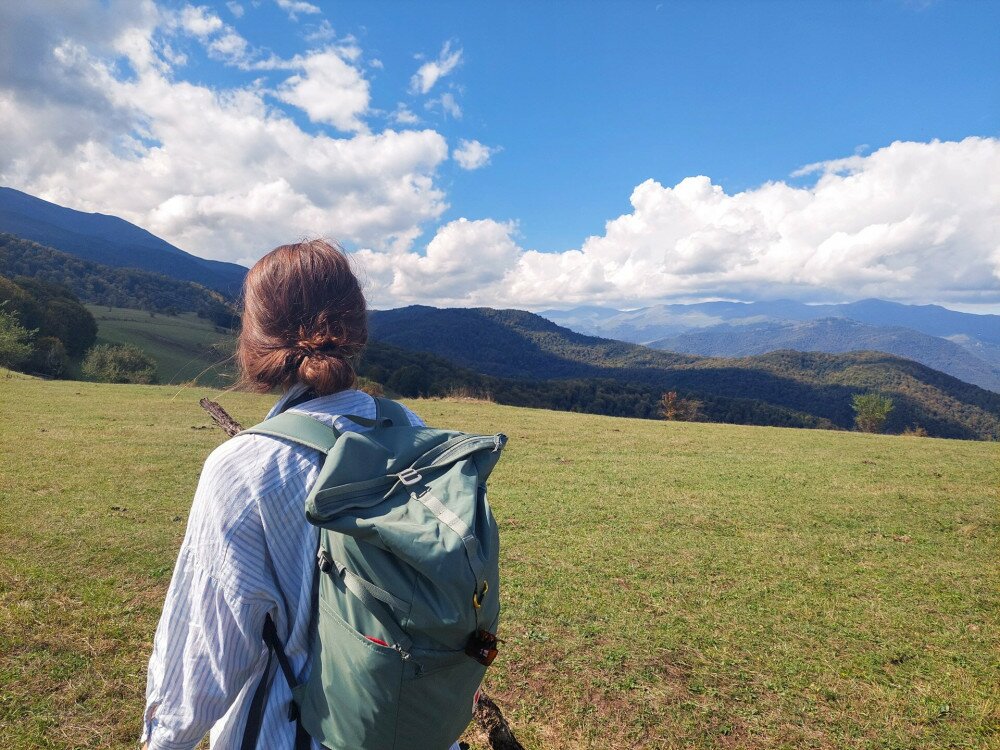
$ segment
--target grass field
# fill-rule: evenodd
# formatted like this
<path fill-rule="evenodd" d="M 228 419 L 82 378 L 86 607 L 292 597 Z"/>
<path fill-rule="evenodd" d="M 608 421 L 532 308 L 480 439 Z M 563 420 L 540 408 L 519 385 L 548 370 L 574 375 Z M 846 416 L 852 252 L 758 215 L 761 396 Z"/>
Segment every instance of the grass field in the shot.
<path fill-rule="evenodd" d="M 505 646 L 486 683 L 528 748 L 1000 748 L 1000 576 L 997 569 L 1000 444 L 815 431 L 630 420 L 449 401 L 410 402 L 431 424 L 510 435 L 510 445 L 492 480 L 491 499 L 501 524 Z M 75 383 L 0 376 L 0 746 L 7 748 L 127 748 L 137 738 L 149 648 L 201 463 L 223 437 L 196 404 L 208 389 Z M 270 398 L 225 393 L 220 400 L 239 420 L 250 424 L 266 411 Z"/>
<path fill-rule="evenodd" d="M 122 344 L 129 343 L 140 347 L 156 361 L 159 382 L 165 384 L 179 384 L 197 380 L 200 385 L 223 387 L 231 385 L 231 355 L 234 348 L 234 335 L 193 313 L 183 313 L 173 316 L 151 313 L 146 311 L 88 305 L 98 324 L 98 343 Z"/>

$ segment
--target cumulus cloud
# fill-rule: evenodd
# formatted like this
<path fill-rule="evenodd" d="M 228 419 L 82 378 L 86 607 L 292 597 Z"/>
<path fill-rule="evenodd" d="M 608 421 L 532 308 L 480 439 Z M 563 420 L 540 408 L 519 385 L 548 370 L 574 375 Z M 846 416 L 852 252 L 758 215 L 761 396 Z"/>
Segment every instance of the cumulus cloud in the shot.
<path fill-rule="evenodd" d="M 68 0 L 57 9 L 29 4 L 0 4 L 0 62 L 18 61 L 0 68 L 0 182 L 77 209 L 117 214 L 190 251 L 206 257 L 251 262 L 271 247 L 303 235 L 326 235 L 382 252 L 399 252 L 410 247 L 427 222 L 437 219 L 446 208 L 444 193 L 435 185 L 436 168 L 449 156 L 446 140 L 434 130 L 370 133 L 356 126 L 367 100 L 366 85 L 347 70 L 341 56 L 324 50 L 274 67 L 276 76 L 289 76 L 275 89 L 317 120 L 355 129 L 353 137 L 338 137 L 302 129 L 289 114 L 273 104 L 268 88 L 255 82 L 221 90 L 179 79 L 161 52 L 163 37 L 177 32 L 172 15 L 147 2 L 115 1 L 103 3 Z M 346 92 L 342 104 L 308 96 L 310 86 L 330 78 Z M 223 32 L 209 17 L 198 13 L 188 18 L 191 30 L 213 40 Z M 291 76 L 284 69 L 293 65 L 302 67 Z"/>
<path fill-rule="evenodd" d="M 406 126 L 420 123 L 420 117 L 414 113 L 403 103 L 398 103 L 396 109 L 389 115 L 391 120 L 397 124 Z"/>
<path fill-rule="evenodd" d="M 444 45 L 437 59 L 423 63 L 411 79 L 410 88 L 412 93 L 427 94 L 441 78 L 451 73 L 462 61 L 463 49 L 453 49 L 450 39 Z"/>
<path fill-rule="evenodd" d="M 630 198 L 632 211 L 607 222 L 603 235 L 587 238 L 578 249 L 553 254 L 521 248 L 514 239 L 512 224 L 472 223 L 459 231 L 447 224 L 431 242 L 437 253 L 432 263 L 411 252 L 394 257 L 392 279 L 375 273 L 374 297 L 397 304 L 419 301 L 422 288 L 433 289 L 434 298 L 453 304 L 489 304 L 538 308 L 599 302 L 622 305 L 704 297 L 750 299 L 785 296 L 811 301 L 881 297 L 903 301 L 966 304 L 1000 303 L 1000 138 L 970 138 L 957 142 L 896 142 L 867 156 L 853 156 L 810 166 L 809 172 L 820 175 L 813 186 L 798 187 L 779 181 L 731 195 L 704 176 L 689 177 L 670 187 L 649 179 L 635 188 Z M 475 256 L 479 248 L 504 247 L 504 252 L 487 254 L 490 273 L 427 286 L 428 269 L 442 270 Z"/>
<path fill-rule="evenodd" d="M 311 3 L 300 0 L 275 0 L 278 7 L 287 12 L 289 16 L 292 20 L 296 20 L 298 14 L 317 14 L 322 11 L 319 7 Z"/>
<path fill-rule="evenodd" d="M 462 169 L 469 170 L 478 169 L 489 164 L 492 155 L 498 152 L 500 148 L 492 148 L 483 144 L 477 140 L 471 140 L 461 139 L 457 148 L 453 150 L 452 157 Z"/>
<path fill-rule="evenodd" d="M 65 0 L 58 4 L 0 2 L 0 182 L 74 208 L 120 215 L 198 255 L 250 263 L 273 246 L 301 236 L 323 235 L 347 242 L 368 274 L 373 304 L 384 306 L 412 303 L 544 307 L 585 303 L 632 305 L 673 299 L 794 297 L 806 301 L 855 299 L 868 296 L 959 305 L 1000 304 L 1000 138 L 972 138 L 951 142 L 898 142 L 867 153 L 805 166 L 796 181 L 773 181 L 743 192 L 729 193 L 706 176 L 692 176 L 668 186 L 650 178 L 633 189 L 630 211 L 608 221 L 603 232 L 562 253 L 532 250 L 512 222 L 459 218 L 440 225 L 424 248 L 415 242 L 447 209 L 446 196 L 436 182 L 438 166 L 450 156 L 445 138 L 432 129 L 371 132 L 364 123 L 373 114 L 359 46 L 351 40 L 282 60 L 226 39 L 238 32 L 198 5 L 164 11 L 149 0 Z M 264 78 L 218 88 L 182 79 L 183 51 L 172 45 L 194 38 L 221 61 Z M 467 140 L 450 154 L 462 166 L 482 162 L 482 144 Z M 398 125 L 415 115 L 404 107 L 395 113 Z M 303 126 L 295 117 L 299 109 L 318 126 Z"/>
<path fill-rule="evenodd" d="M 339 51 L 328 49 L 305 56 L 301 62 L 303 72 L 287 79 L 276 92 L 278 98 L 303 110 L 313 122 L 320 122 L 332 125 L 343 131 L 358 131 L 367 129 L 360 117 L 367 112 L 369 105 L 369 84 L 358 69 L 344 60 Z"/>
<path fill-rule="evenodd" d="M 471 305 L 482 299 L 482 290 L 494 288 L 515 265 L 523 252 L 511 236 L 517 230 L 513 223 L 503 223 L 488 219 L 471 221 L 463 218 L 447 223 L 438 230 L 422 254 L 412 252 L 380 253 L 365 249 L 353 254 L 367 274 L 370 286 L 367 293 L 376 303 L 397 304 L 416 302 L 439 305 Z"/>

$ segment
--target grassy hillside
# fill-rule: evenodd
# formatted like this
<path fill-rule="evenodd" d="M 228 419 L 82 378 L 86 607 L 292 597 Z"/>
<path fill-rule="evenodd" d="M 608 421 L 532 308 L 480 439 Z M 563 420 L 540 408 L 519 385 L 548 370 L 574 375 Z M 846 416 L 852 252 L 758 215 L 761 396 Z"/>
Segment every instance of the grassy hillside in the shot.
<path fill-rule="evenodd" d="M 448 401 L 410 401 L 431 424 L 510 435 L 510 445 L 492 480 L 491 497 L 503 533 L 503 652 L 486 681 L 530 750 L 593 748 L 776 748 L 869 749 L 979 748 L 1000 747 L 1000 711 L 996 691 L 1000 637 L 1000 576 L 997 565 L 1000 446 L 996 444 L 768 428 L 630 420 Z M 139 729 L 146 659 L 201 463 L 222 438 L 196 403 L 208 390 L 39 381 L 16 376 L 0 380 L 0 456 L 0 733 L 5 748 L 132 748 Z M 260 418 L 271 399 L 224 393 L 221 402 L 244 424 Z"/>
<path fill-rule="evenodd" d="M 90 305 L 89 309 L 98 323 L 98 343 L 122 344 L 127 343 L 139 346 L 156 361 L 159 382 L 165 384 L 179 384 L 197 380 L 199 384 L 220 387 L 229 386 L 233 382 L 232 354 L 234 346 L 234 338 L 231 332 L 191 313 L 182 313 L 173 316 L 128 309 L 102 307 Z"/>

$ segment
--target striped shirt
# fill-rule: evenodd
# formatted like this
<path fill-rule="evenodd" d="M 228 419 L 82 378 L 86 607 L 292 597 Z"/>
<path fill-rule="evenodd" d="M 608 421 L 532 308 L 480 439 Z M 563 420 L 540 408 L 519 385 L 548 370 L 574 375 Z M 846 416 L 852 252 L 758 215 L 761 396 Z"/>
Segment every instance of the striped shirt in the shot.
<path fill-rule="evenodd" d="M 261 635 L 266 614 L 271 614 L 291 665 L 300 680 L 308 676 L 310 665 L 308 641 L 318 530 L 304 519 L 304 500 L 320 469 L 322 456 L 317 450 L 268 436 L 250 435 L 225 442 L 209 456 L 202 472 L 156 634 L 148 671 L 143 741 L 153 750 L 190 750 L 209 733 L 213 749 L 239 749 L 253 693 L 265 669 L 267 654 Z M 349 390 L 305 402 L 290 410 L 312 416 L 343 431 L 366 429 L 339 415 L 375 416 L 374 400 L 364 392 Z M 294 724 L 288 721 L 290 689 L 279 672 L 272 681 L 257 747 L 275 750 L 294 747 Z M 268 417 L 305 392 L 303 386 L 294 386 L 281 398 Z M 424 424 L 409 409 L 411 424 Z"/>

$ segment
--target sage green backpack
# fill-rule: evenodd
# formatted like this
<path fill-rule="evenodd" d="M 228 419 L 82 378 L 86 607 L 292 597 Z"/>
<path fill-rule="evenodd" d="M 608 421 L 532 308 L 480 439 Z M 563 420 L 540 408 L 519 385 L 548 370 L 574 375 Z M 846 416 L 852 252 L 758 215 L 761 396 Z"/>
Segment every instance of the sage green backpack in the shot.
<path fill-rule="evenodd" d="M 498 529 L 486 497 L 486 482 L 508 438 L 501 434 L 487 436 L 412 426 L 403 408 L 392 400 L 376 399 L 376 419 L 348 418 L 373 430 L 340 434 L 319 420 L 292 412 L 281 413 L 239 434 L 260 434 L 284 438 L 323 452 L 327 457 L 305 502 L 306 519 L 319 528 L 318 583 L 311 673 L 306 683 L 296 684 L 269 617 L 263 637 L 269 648 L 268 668 L 253 699 L 243 749 L 254 748 L 266 697 L 271 652 L 275 654 L 295 697 L 290 719 L 298 721 L 296 747 L 309 747 L 310 736 L 331 750 L 447 750 L 469 725 L 484 672 L 495 656 L 499 612 Z"/>

